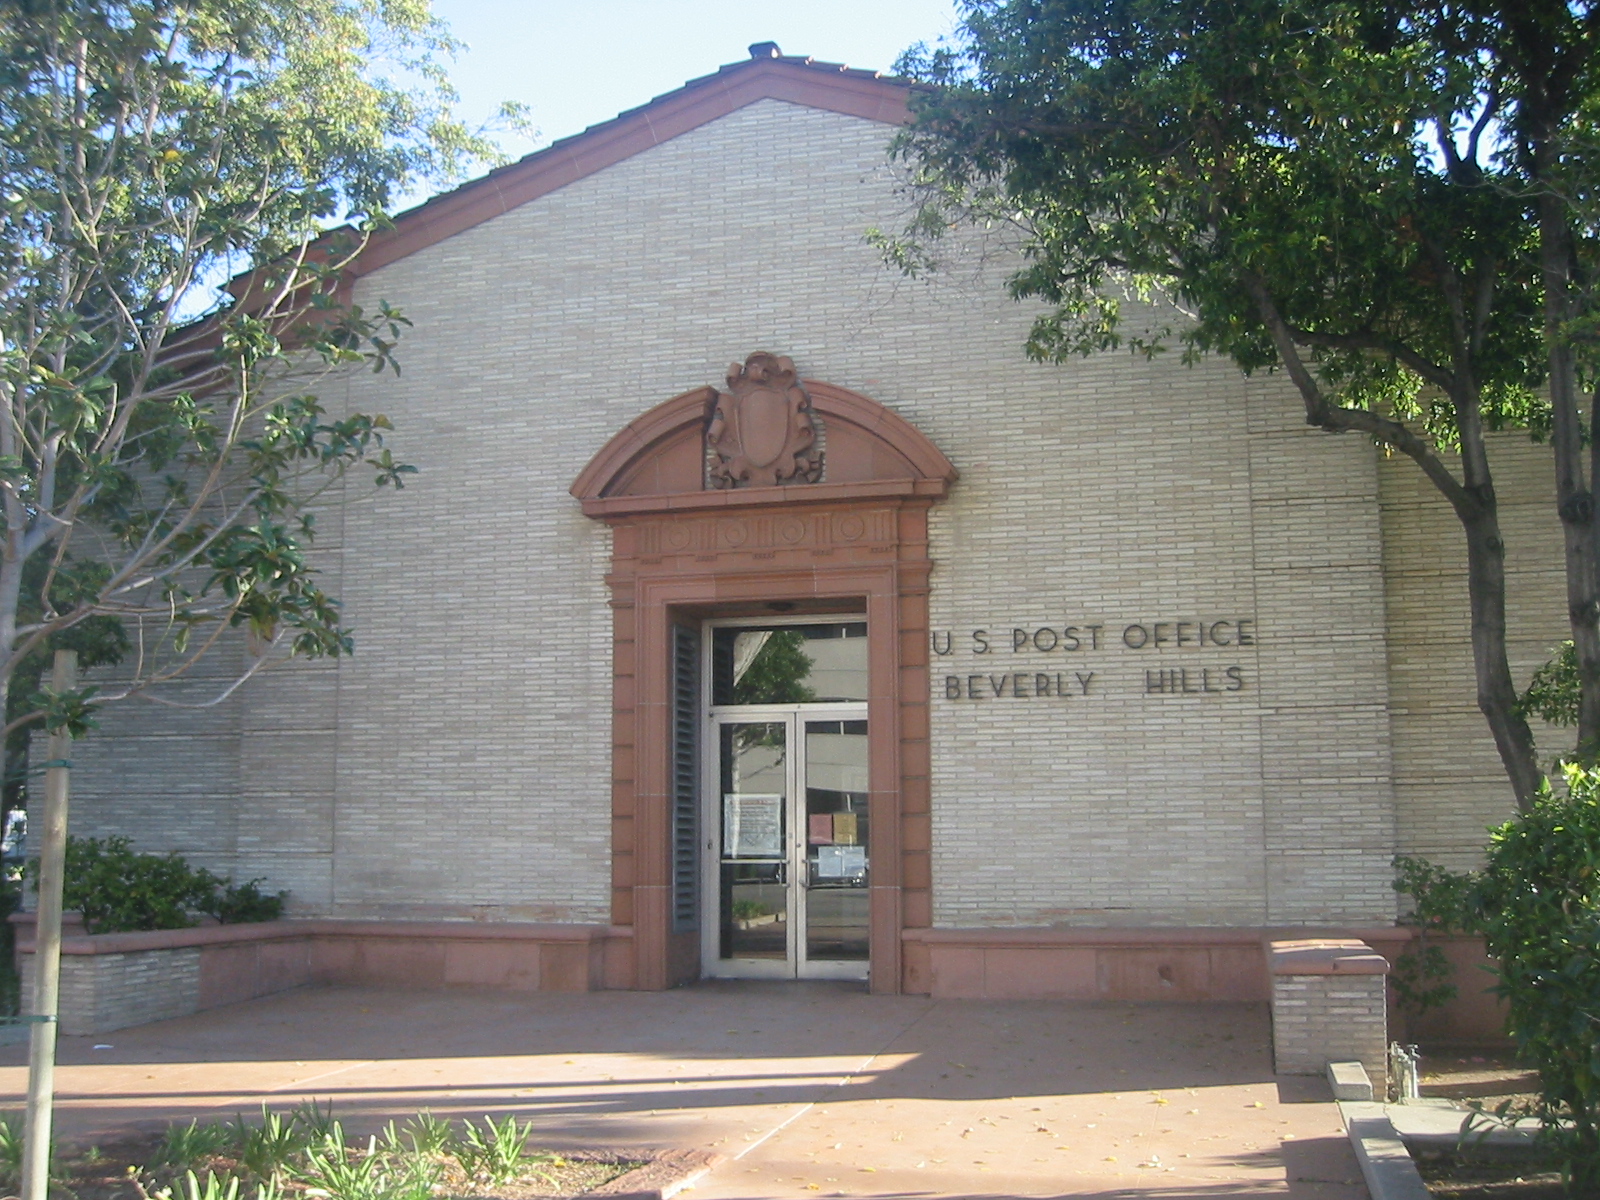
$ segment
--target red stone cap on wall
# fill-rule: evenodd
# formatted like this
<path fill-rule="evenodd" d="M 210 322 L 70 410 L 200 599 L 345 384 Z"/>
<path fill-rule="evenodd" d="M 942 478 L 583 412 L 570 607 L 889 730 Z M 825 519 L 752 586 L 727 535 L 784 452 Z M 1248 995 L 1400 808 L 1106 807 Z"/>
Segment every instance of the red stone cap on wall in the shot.
<path fill-rule="evenodd" d="M 1273 975 L 1368 975 L 1387 974 L 1390 969 L 1389 961 L 1365 943 L 1355 939 L 1301 939 L 1269 942 L 1269 969 Z"/>

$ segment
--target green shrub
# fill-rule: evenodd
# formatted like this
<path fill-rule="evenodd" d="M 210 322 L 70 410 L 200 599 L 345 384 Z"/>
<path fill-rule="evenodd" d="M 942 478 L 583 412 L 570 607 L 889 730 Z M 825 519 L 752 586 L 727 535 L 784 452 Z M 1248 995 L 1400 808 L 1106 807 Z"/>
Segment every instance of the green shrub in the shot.
<path fill-rule="evenodd" d="M 127 837 L 68 839 L 65 859 L 64 904 L 67 909 L 80 911 L 90 933 L 184 928 L 198 923 L 192 914 L 203 910 L 223 881 L 208 871 L 192 867 L 177 854 L 159 855 L 134 852 Z"/>
<path fill-rule="evenodd" d="M 1562 789 L 1545 791 L 1529 810 L 1493 830 L 1483 871 L 1456 874 L 1417 858 L 1396 858 L 1396 889 L 1415 898 L 1414 911 L 1405 919 L 1419 928 L 1419 947 L 1409 967 L 1403 959 L 1394 982 L 1398 996 L 1417 1010 L 1442 1002 L 1454 993 L 1441 952 L 1425 942 L 1428 930 L 1480 933 L 1497 965 L 1497 991 L 1508 1004 L 1508 1028 L 1525 1063 L 1540 1073 L 1540 1097 L 1531 1112 L 1540 1119 L 1545 1140 L 1561 1161 L 1573 1196 L 1600 1196 L 1600 770 L 1564 765 Z M 1502 1106 L 1500 1117 L 1528 1115 L 1514 1106 Z"/>
<path fill-rule="evenodd" d="M 275 920 L 282 916 L 286 892 L 263 893 L 258 886 L 265 880 L 257 877 L 242 884 L 227 884 L 202 911 L 214 916 L 223 924 L 260 922 Z"/>
<path fill-rule="evenodd" d="M 1412 899 L 1410 910 L 1401 916 L 1401 922 L 1415 929 L 1415 936 L 1396 960 L 1389 982 L 1402 1009 L 1418 1016 L 1455 998 L 1457 994 L 1452 967 L 1442 948 L 1430 938 L 1462 931 L 1469 921 L 1468 898 L 1475 877 L 1469 874 L 1455 873 L 1417 857 L 1399 856 L 1392 861 L 1397 874 L 1392 886 L 1399 893 Z"/>
<path fill-rule="evenodd" d="M 65 854 L 64 907 L 81 912 L 90 933 L 187 928 L 197 923 L 197 914 L 210 914 L 225 923 L 276 919 L 282 912 L 284 893 L 272 895 L 259 891 L 260 878 L 236 885 L 202 868 L 194 867 L 176 853 L 161 855 L 135 852 L 127 837 L 113 836 L 105 839 L 68 837 Z M 29 876 L 37 881 L 38 860 L 28 863 Z"/>
<path fill-rule="evenodd" d="M 1525 1060 L 1539 1072 L 1542 1090 L 1538 1110 L 1546 1138 L 1563 1162 L 1573 1195 L 1600 1196 L 1600 771 L 1565 766 L 1565 795 L 1547 792 L 1528 811 L 1492 831 L 1485 870 L 1477 876 L 1470 900 L 1472 925 L 1484 935 L 1489 953 L 1499 961 L 1499 991 L 1509 1006 L 1509 1027 Z"/>

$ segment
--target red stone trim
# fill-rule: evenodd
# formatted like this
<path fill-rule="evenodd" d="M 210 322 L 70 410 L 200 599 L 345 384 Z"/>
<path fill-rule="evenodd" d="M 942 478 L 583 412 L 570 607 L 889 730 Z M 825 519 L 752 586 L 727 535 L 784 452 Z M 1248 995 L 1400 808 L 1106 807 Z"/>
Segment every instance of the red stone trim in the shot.
<path fill-rule="evenodd" d="M 1251 927 L 1158 926 L 1126 927 L 1016 927 L 928 928 L 906 932 L 906 941 L 956 946 L 1055 947 L 1083 946 L 1136 948 L 1154 945 L 1252 945 L 1294 934 L 1304 937 L 1310 931 Z M 1356 931 L 1341 931 L 1325 934 L 1326 938 L 1403 946 L 1414 937 L 1410 928 L 1384 926 Z"/>
<path fill-rule="evenodd" d="M 1411 930 L 1398 927 L 1345 930 L 1269 929 L 1241 927 L 1046 928 L 908 929 L 903 935 L 906 990 L 939 998 L 1170 1001 L 1174 1002 L 1263 1001 L 1270 997 L 1267 945 L 1274 939 L 1318 934 L 1341 939 L 1356 937 L 1394 957 L 1411 938 Z"/>
<path fill-rule="evenodd" d="M 812 484 L 753 489 L 723 490 L 677 495 L 666 498 L 655 496 L 632 496 L 604 497 L 583 501 L 583 512 L 589 516 L 603 518 L 636 514 L 728 509 L 747 509 L 755 505 L 767 506 L 863 500 L 874 498 L 925 497 L 936 499 L 943 496 L 947 489 L 946 481 L 905 479 L 853 484 Z"/>
<path fill-rule="evenodd" d="M 907 420 L 864 395 L 822 381 L 802 380 L 815 410 L 836 439 L 846 426 L 892 449 L 909 465 L 906 475 L 844 484 L 818 484 L 621 496 L 616 489 L 636 475 L 642 463 L 685 438 L 701 436 L 717 393 L 710 385 L 685 392 L 644 413 L 611 438 L 574 481 L 569 492 L 583 502 L 585 514 L 598 517 L 673 509 L 707 508 L 789 503 L 794 501 L 856 499 L 868 496 L 913 495 L 941 496 L 957 476 L 954 466 L 932 442 Z"/>
<path fill-rule="evenodd" d="M 306 918 L 257 923 L 201 926 L 174 930 L 124 932 L 63 937 L 61 953 L 70 956 L 87 956 L 316 937 L 332 937 L 461 941 L 591 942 L 628 934 L 605 926 L 510 922 L 500 923 Z M 19 954 L 34 953 L 31 921 L 19 927 L 16 949 Z"/>
<path fill-rule="evenodd" d="M 703 436 L 711 387 L 684 393 L 644 414 L 610 440 L 571 486 L 586 512 L 612 526 L 613 690 L 613 922 L 633 930 L 633 987 L 657 990 L 696 976 L 699 968 L 699 935 L 672 935 L 670 921 L 669 626 L 674 622 L 761 611 L 778 601 L 804 612 L 865 612 L 869 633 L 869 804 L 872 817 L 871 972 L 873 990 L 898 993 L 903 987 L 901 931 L 927 924 L 931 916 L 928 713 L 928 508 L 957 477 L 947 458 L 907 421 L 866 397 L 826 383 L 806 380 L 806 388 L 828 431 L 829 455 L 837 455 L 843 482 L 709 491 L 702 487 Z"/>
<path fill-rule="evenodd" d="M 538 152 L 397 216 L 393 228 L 376 234 L 348 273 L 352 278 L 364 275 L 757 101 L 774 99 L 892 125 L 908 121 L 909 84 L 864 73 L 780 59 L 739 62 Z"/>
<path fill-rule="evenodd" d="M 1388 961 L 1364 942 L 1353 939 L 1300 939 L 1269 942 L 1268 966 L 1272 974 L 1294 976 L 1317 975 L 1387 975 L 1390 969 Z"/>
<path fill-rule="evenodd" d="M 569 490 L 572 495 L 586 502 L 602 497 L 621 480 L 630 474 L 636 464 L 676 438 L 696 429 L 703 431 L 717 394 L 715 387 L 707 385 L 691 390 L 655 406 L 631 422 L 609 440 L 578 476 Z"/>

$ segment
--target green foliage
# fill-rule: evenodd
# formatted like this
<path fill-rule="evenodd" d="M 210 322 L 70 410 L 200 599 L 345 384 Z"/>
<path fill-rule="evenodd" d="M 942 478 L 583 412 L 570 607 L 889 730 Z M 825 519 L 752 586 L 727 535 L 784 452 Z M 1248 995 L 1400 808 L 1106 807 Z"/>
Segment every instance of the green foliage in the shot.
<path fill-rule="evenodd" d="M 252 1125 L 238 1117 L 231 1133 L 231 1142 L 240 1164 L 253 1177 L 264 1182 L 281 1183 L 310 1142 L 305 1130 L 292 1114 L 286 1117 L 262 1105 L 260 1124 Z"/>
<path fill-rule="evenodd" d="M 1500 963 L 1499 991 L 1509 1006 L 1509 1025 L 1522 1056 L 1539 1070 L 1542 1091 L 1538 1109 L 1545 1138 L 1564 1162 L 1574 1195 L 1600 1195 L 1600 771 L 1567 766 L 1565 794 L 1547 791 L 1532 809 L 1493 831 L 1485 867 L 1473 890 L 1474 925 L 1483 933 L 1489 951 Z"/>
<path fill-rule="evenodd" d="M 219 1177 L 215 1172 L 207 1171 L 205 1181 L 202 1185 L 193 1170 L 187 1170 L 174 1186 L 170 1185 L 159 1189 L 152 1196 L 145 1192 L 146 1200 L 239 1200 L 240 1181 L 237 1177 L 225 1174 Z M 257 1186 L 255 1200 L 279 1200 L 281 1194 L 275 1184 Z"/>
<path fill-rule="evenodd" d="M 462 1132 L 451 1144 L 450 1148 L 470 1180 L 502 1186 L 516 1179 L 535 1163 L 560 1163 L 558 1157 L 543 1154 L 532 1157 L 527 1150 L 527 1143 L 533 1131 L 531 1122 L 519 1123 L 514 1115 L 509 1114 L 498 1124 L 491 1116 L 485 1115 L 481 1129 L 470 1120 L 464 1122 Z M 543 1174 L 535 1168 L 534 1174 Z"/>
<path fill-rule="evenodd" d="M 545 1168 L 565 1164 L 558 1156 L 526 1149 L 532 1124 L 485 1117 L 481 1128 L 468 1121 L 461 1138 L 454 1137 L 450 1123 L 422 1111 L 399 1126 L 392 1121 L 364 1145 L 349 1143 L 341 1123 L 332 1117 L 332 1107 L 311 1102 L 284 1115 L 263 1107 L 259 1124 L 239 1118 L 228 1124 L 173 1124 L 147 1166 L 129 1169 L 130 1181 L 143 1200 L 236 1200 L 243 1184 L 255 1185 L 255 1200 L 275 1200 L 302 1193 L 328 1200 L 432 1200 L 453 1156 L 474 1186 L 489 1184 L 498 1187 L 535 1177 L 549 1183 L 554 1179 Z M 20 1121 L 0 1117 L 0 1172 L 4 1171 L 10 1137 L 20 1165 Z"/>
<path fill-rule="evenodd" d="M 412 1153 L 433 1157 L 441 1156 L 449 1150 L 454 1136 L 450 1123 L 435 1117 L 429 1110 L 423 1110 L 407 1120 L 403 1127 L 397 1128 L 392 1120 L 385 1126 L 383 1137 L 385 1145 L 391 1152 L 400 1153 L 408 1149 Z"/>
<path fill-rule="evenodd" d="M 221 924 L 251 923 L 278 920 L 282 915 L 287 892 L 263 893 L 258 886 L 265 880 L 256 877 L 241 884 L 229 883 L 214 893 L 202 911 L 217 918 Z"/>
<path fill-rule="evenodd" d="M 531 1123 L 519 1125 L 514 1115 L 507 1115 L 503 1124 L 497 1124 L 492 1117 L 485 1115 L 482 1130 L 470 1120 L 465 1121 L 460 1135 L 452 1142 L 451 1149 L 470 1178 L 498 1185 L 508 1182 L 518 1174 L 528 1139 L 532 1132 Z"/>
<path fill-rule="evenodd" d="M 399 372 L 395 349 L 410 320 L 385 302 L 349 304 L 342 274 L 399 198 L 496 155 L 491 142 L 456 121 L 442 63 L 457 48 L 423 0 L 106 0 L 96 3 L 10 3 L 0 24 L 0 517 L 8 569 L 0 573 L 0 678 L 8 736 L 25 721 L 85 731 L 97 706 L 179 681 L 233 629 L 257 652 L 246 674 L 282 657 L 345 655 L 354 646 L 336 599 L 323 588 L 311 553 L 316 499 L 353 472 L 398 489 L 415 470 L 384 444 L 392 424 L 380 413 L 330 413 L 316 394 L 319 381 L 353 367 Z M 52 649 L 78 648 L 85 668 L 121 663 L 117 685 L 55 697 L 38 685 Z M 26 768 L 17 736 L 8 739 L 7 803 L 17 804 Z M 168 701 L 190 706 L 220 701 L 219 695 Z"/>
<path fill-rule="evenodd" d="M 65 860 L 64 906 L 83 913 L 86 928 L 92 933 L 183 928 L 196 924 L 194 915 L 208 904 L 222 881 L 205 869 L 195 869 L 177 854 L 160 855 L 136 853 L 126 837 L 111 837 L 104 840 L 68 838 Z"/>
<path fill-rule="evenodd" d="M 955 45 L 909 53 L 900 69 L 933 87 L 915 100 L 916 121 L 897 143 L 917 169 L 925 206 L 905 238 L 879 238 L 902 261 L 933 262 L 943 233 L 972 220 L 1016 231 L 1026 263 L 1011 279 L 1012 294 L 1046 302 L 1026 348 L 1035 358 L 1056 359 L 1124 346 L 1149 355 L 1175 343 L 1187 353 L 1223 352 L 1248 372 L 1284 365 L 1264 296 L 1340 405 L 1413 417 L 1443 443 L 1459 436 L 1454 407 L 1436 392 L 1458 340 L 1444 288 L 1457 276 L 1493 270 L 1498 285 L 1477 342 L 1475 365 L 1490 423 L 1541 428 L 1547 417 L 1533 388 L 1542 369 L 1525 200 L 1486 186 L 1495 168 L 1489 146 L 1476 136 L 1445 154 L 1436 141 L 1459 133 L 1440 115 L 1476 117 L 1475 79 L 1397 10 L 1318 0 L 1125 0 L 1100 6 L 1075 0 L 969 0 Z M 1120 300 L 1158 294 L 1172 298 L 1191 320 L 1130 327 Z"/>
<path fill-rule="evenodd" d="M 333 1116 L 333 1103 L 331 1097 L 325 1108 L 315 1098 L 299 1105 L 292 1111 L 292 1117 L 299 1128 L 303 1130 L 308 1143 L 321 1143 L 327 1141 L 332 1135 L 338 1123 Z"/>
<path fill-rule="evenodd" d="M 112 616 L 92 616 L 69 628 L 60 629 L 40 641 L 14 665 L 6 695 L 4 726 L 8 727 L 52 706 L 44 685 L 56 649 L 76 650 L 81 671 L 120 663 L 130 643 L 122 621 Z M 4 740 L 4 779 L 0 802 L 0 812 L 26 806 L 31 724 L 14 726 Z M 43 555 L 35 555 L 25 565 L 18 620 L 25 625 L 37 624 L 43 615 L 40 604 L 51 561 Z M 84 597 L 82 578 L 85 567 L 67 558 L 50 584 L 50 605 L 55 612 L 72 608 Z M 75 735 L 90 718 L 88 700 L 83 694 Z"/>
<path fill-rule="evenodd" d="M 20 1182 L 24 1148 L 24 1118 L 22 1112 L 0 1112 L 0 1184 L 12 1188 Z"/>
<path fill-rule="evenodd" d="M 135 852 L 127 837 L 113 836 L 105 839 L 68 837 L 66 846 L 63 902 L 67 909 L 80 911 L 90 933 L 187 928 L 197 923 L 196 914 L 210 914 L 225 922 L 269 920 L 280 917 L 285 893 L 270 896 L 259 891 L 259 879 L 235 886 L 202 868 L 195 868 L 176 853 L 161 855 Z M 37 879 L 37 860 L 29 863 L 29 873 Z"/>
<path fill-rule="evenodd" d="M 1574 642 L 1569 639 L 1561 644 L 1548 661 L 1536 669 L 1529 686 L 1518 700 L 1524 714 L 1535 716 L 1552 725 L 1568 727 L 1577 725 L 1581 693 L 1580 676 Z"/>
<path fill-rule="evenodd" d="M 438 1163 L 421 1155 L 395 1155 L 378 1150 L 376 1139 L 371 1139 L 363 1152 L 346 1147 L 342 1127 L 335 1121 L 327 1138 L 306 1151 L 306 1164 L 295 1176 L 310 1191 L 321 1194 L 329 1200 L 431 1200 L 438 1175 Z"/>
<path fill-rule="evenodd" d="M 1415 930 L 1414 938 L 1397 959 L 1389 981 L 1402 1007 L 1419 1015 L 1448 1002 L 1458 995 L 1450 962 L 1441 947 L 1429 937 L 1465 931 L 1470 919 L 1469 902 L 1474 876 L 1455 873 L 1419 858 L 1399 855 L 1392 861 L 1397 874 L 1392 884 L 1396 891 L 1412 899 L 1412 908 L 1400 918 Z"/>
<path fill-rule="evenodd" d="M 207 1160 L 234 1144 L 234 1132 L 225 1123 L 201 1123 L 192 1119 L 187 1125 L 170 1124 L 155 1155 L 154 1164 L 178 1171 L 188 1171 L 193 1179 L 193 1167 L 203 1165 Z"/>

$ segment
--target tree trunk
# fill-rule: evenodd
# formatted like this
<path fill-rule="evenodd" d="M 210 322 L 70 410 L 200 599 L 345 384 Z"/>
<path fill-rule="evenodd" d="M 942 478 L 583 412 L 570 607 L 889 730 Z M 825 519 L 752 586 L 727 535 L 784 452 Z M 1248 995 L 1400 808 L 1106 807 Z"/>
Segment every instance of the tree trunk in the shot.
<path fill-rule="evenodd" d="M 1506 653 L 1505 578 L 1504 549 L 1495 508 L 1491 500 L 1478 515 L 1462 518 L 1468 546 L 1468 585 L 1471 615 L 1471 635 L 1479 708 L 1487 720 L 1520 809 L 1528 810 L 1544 784 L 1530 727 L 1517 710 L 1517 693 Z"/>
<path fill-rule="evenodd" d="M 64 859 L 68 817 L 71 735 L 63 729 L 49 735 L 50 756 L 38 838 L 39 851 L 38 904 L 34 943 L 34 978 L 27 1095 L 20 1187 L 22 1200 L 48 1200 L 53 1120 L 54 1078 L 58 1034 L 60 957 L 64 875 Z M 56 650 L 51 685 L 58 693 L 76 686 L 76 651 Z"/>
<path fill-rule="evenodd" d="M 1246 280 L 1284 365 L 1305 403 L 1307 424 L 1334 432 L 1360 431 L 1412 458 L 1452 507 L 1466 534 L 1472 645 L 1478 705 L 1488 723 L 1519 808 L 1527 810 L 1544 785 L 1531 731 L 1518 710 L 1518 698 L 1507 656 L 1504 550 L 1477 386 L 1465 369 L 1454 379 L 1450 398 L 1456 412 L 1463 479 L 1456 480 L 1430 443 L 1399 422 L 1372 411 L 1344 408 L 1330 403 L 1306 365 L 1269 289 L 1258 277 Z M 1463 368 L 1470 367 L 1470 355 L 1464 346 L 1457 357 Z"/>
<path fill-rule="evenodd" d="M 1566 205 L 1560 196 L 1547 191 L 1539 200 L 1541 270 L 1544 294 L 1544 334 L 1548 350 L 1550 403 L 1552 408 L 1551 438 L 1557 487 L 1557 509 L 1563 533 L 1568 617 L 1580 682 L 1576 755 L 1580 762 L 1593 763 L 1600 754 L 1600 562 L 1597 553 L 1592 477 L 1586 477 L 1583 427 L 1574 354 L 1563 332 L 1571 310 L 1571 233 Z"/>

